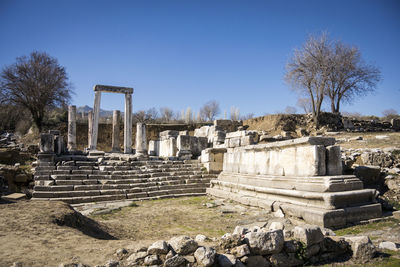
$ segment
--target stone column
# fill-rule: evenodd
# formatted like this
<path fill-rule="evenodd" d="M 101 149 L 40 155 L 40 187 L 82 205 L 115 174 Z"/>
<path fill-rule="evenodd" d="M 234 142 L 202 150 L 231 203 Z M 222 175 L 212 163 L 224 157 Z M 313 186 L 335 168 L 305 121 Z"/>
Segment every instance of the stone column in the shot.
<path fill-rule="evenodd" d="M 89 111 L 88 114 L 88 146 L 90 149 L 91 143 L 92 132 L 93 122 L 93 111 Z"/>
<path fill-rule="evenodd" d="M 137 123 L 136 126 L 136 145 L 135 143 L 136 149 L 136 154 L 139 155 L 147 155 L 147 148 L 146 129 L 146 125 L 143 123 Z"/>
<path fill-rule="evenodd" d="M 112 138 L 112 152 L 120 152 L 120 111 L 118 110 L 114 110 L 113 113 L 113 119 Z"/>
<path fill-rule="evenodd" d="M 77 147 L 76 146 L 76 106 L 74 105 L 70 106 L 69 105 L 68 112 L 68 151 L 76 151 Z"/>
<path fill-rule="evenodd" d="M 125 97 L 125 106 L 124 127 L 124 153 L 131 153 L 132 151 L 132 94 L 126 92 Z"/>
<path fill-rule="evenodd" d="M 99 119 L 100 109 L 101 93 L 100 91 L 96 91 L 95 94 L 94 106 L 93 113 L 93 122 L 92 126 L 91 139 L 90 150 L 96 150 L 97 146 L 98 128 Z"/>

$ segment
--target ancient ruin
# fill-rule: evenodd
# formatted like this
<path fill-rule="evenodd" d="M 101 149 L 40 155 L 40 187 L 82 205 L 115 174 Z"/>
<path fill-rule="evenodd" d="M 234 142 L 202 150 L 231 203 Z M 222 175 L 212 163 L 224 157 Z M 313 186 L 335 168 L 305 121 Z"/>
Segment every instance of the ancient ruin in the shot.
<path fill-rule="evenodd" d="M 133 88 L 123 87 L 110 86 L 106 85 L 95 85 L 94 87 L 95 95 L 93 113 L 93 118 L 91 123 L 90 142 L 89 150 L 96 150 L 97 146 L 98 128 L 100 110 L 101 92 L 120 93 L 125 94 L 125 101 L 124 124 L 124 153 L 128 154 L 132 152 L 132 100 Z"/>

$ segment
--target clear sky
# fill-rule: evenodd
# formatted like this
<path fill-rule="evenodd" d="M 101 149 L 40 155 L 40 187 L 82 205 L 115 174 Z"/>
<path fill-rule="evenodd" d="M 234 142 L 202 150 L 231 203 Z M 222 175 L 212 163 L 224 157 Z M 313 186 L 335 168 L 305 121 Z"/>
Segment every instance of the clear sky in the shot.
<path fill-rule="evenodd" d="M 34 50 L 44 51 L 57 58 L 66 69 L 75 91 L 72 103 L 78 106 L 87 105 L 92 106 L 94 98 L 93 88 L 94 84 L 104 84 L 134 87 L 133 103 L 134 111 L 156 107 L 166 106 L 178 111 L 190 107 L 196 112 L 207 100 L 218 100 L 222 111 L 229 112 L 231 105 L 240 108 L 241 114 L 253 113 L 260 115 L 282 111 L 288 106 L 296 106 L 296 95 L 283 80 L 286 63 L 296 47 L 300 47 L 308 35 L 328 31 L 331 37 L 359 47 L 365 60 L 378 66 L 382 72 L 383 80 L 374 94 L 358 99 L 351 105 L 344 105 L 341 110 L 366 114 L 380 115 L 383 110 L 392 108 L 400 112 L 400 1 L 379 0 L 373 1 L 362 0 L 306 1 L 221 1 L 193 0 L 171 1 L 166 0 L 126 1 L 40 1 L 0 0 L 0 67 L 14 63 L 17 56 L 27 55 Z M 103 94 L 101 108 L 123 110 L 123 95 Z"/>

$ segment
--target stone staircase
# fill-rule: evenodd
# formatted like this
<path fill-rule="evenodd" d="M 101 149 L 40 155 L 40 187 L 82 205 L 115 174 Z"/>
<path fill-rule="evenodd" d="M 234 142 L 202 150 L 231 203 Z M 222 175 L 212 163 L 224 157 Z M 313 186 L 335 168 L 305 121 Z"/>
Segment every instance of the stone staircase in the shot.
<path fill-rule="evenodd" d="M 172 161 L 157 160 L 137 161 L 120 160 L 104 157 L 76 156 L 60 157 L 55 162 L 42 162 L 35 168 L 35 185 L 32 200 L 58 200 L 73 204 L 131 199 L 132 200 L 144 200 L 176 197 L 205 195 L 211 179 L 215 179 L 218 175 L 206 173 L 202 165 L 197 160 L 185 161 L 176 160 Z"/>

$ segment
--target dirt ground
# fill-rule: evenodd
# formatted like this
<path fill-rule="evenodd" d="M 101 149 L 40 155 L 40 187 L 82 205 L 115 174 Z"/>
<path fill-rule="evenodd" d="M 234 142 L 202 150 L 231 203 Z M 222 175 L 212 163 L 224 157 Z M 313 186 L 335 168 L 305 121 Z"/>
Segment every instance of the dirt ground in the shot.
<path fill-rule="evenodd" d="M 194 237 L 198 234 L 204 234 L 210 237 L 218 237 L 227 232 L 232 232 L 236 225 L 249 223 L 262 220 L 266 221 L 270 215 L 256 208 L 243 209 L 238 206 L 234 212 L 235 205 L 222 208 L 208 208 L 202 204 L 209 203 L 208 197 L 194 197 L 137 202 L 137 204 L 104 214 L 87 217 L 81 215 L 62 202 L 32 201 L 22 201 L 12 204 L 0 204 L 0 267 L 9 266 L 15 262 L 21 262 L 25 266 L 57 266 L 61 263 L 81 262 L 91 266 L 103 264 L 108 260 L 115 258 L 114 254 L 117 249 L 124 248 L 132 251 L 160 239 L 167 240 L 176 235 L 184 234 Z"/>
<path fill-rule="evenodd" d="M 281 218 L 273 218 L 272 214 L 259 209 L 246 207 L 229 202 L 222 202 L 206 197 L 183 198 L 136 202 L 132 205 L 104 213 L 98 209 L 99 214 L 86 217 L 75 211 L 69 206 L 61 202 L 33 201 L 22 201 L 12 204 L 0 204 L 0 266 L 10 266 L 15 262 L 20 262 L 25 266 L 57 266 L 61 263 L 79 262 L 93 266 L 103 264 L 111 259 L 117 259 L 114 254 L 118 248 L 126 248 L 129 252 L 133 252 L 143 246 L 147 246 L 159 239 L 167 240 L 176 235 L 188 235 L 194 237 L 198 234 L 204 234 L 210 238 L 218 237 L 227 232 L 232 232 L 236 225 L 265 223 L 269 220 L 285 220 L 285 225 L 292 224 L 289 220 Z M 335 231 L 339 235 L 359 235 L 368 234 L 376 245 L 383 240 L 400 243 L 400 221 L 392 219 L 365 225 L 355 226 Z M 400 252 L 389 258 L 375 259 L 371 266 L 397 266 L 390 265 L 393 260 L 397 261 L 400 256 Z"/>

